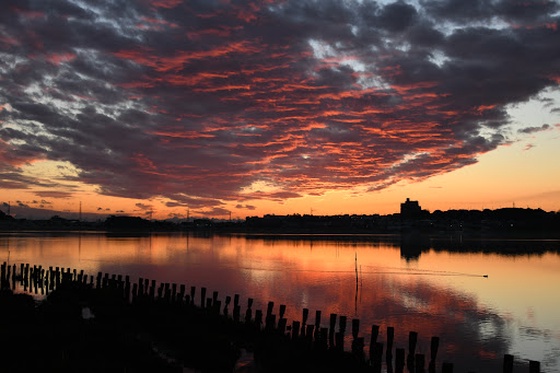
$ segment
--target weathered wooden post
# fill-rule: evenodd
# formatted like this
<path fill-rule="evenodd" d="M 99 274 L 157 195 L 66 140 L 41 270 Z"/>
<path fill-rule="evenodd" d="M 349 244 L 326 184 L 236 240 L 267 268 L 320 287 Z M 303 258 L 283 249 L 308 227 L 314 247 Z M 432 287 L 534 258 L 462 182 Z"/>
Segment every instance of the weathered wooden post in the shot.
<path fill-rule="evenodd" d="M 151 280 L 151 285 L 150 285 L 148 297 L 151 302 L 152 302 L 155 300 L 156 288 L 157 287 L 156 280 Z"/>
<path fill-rule="evenodd" d="M 393 368 L 392 365 L 392 360 L 393 356 L 392 352 L 394 340 L 394 327 L 388 326 L 387 329 L 387 345 L 386 354 L 385 359 L 386 357 L 386 363 L 388 372 L 391 372 Z"/>
<path fill-rule="evenodd" d="M 433 336 L 431 339 L 430 356 L 429 369 L 429 373 L 436 373 L 436 362 L 439 345 L 439 337 Z"/>
<path fill-rule="evenodd" d="M 395 373 L 404 373 L 405 361 L 405 350 L 402 348 L 398 348 L 396 349 L 395 362 Z"/>
<path fill-rule="evenodd" d="M 138 284 L 136 283 L 134 283 L 132 289 L 132 301 L 133 303 L 137 301 L 138 295 Z"/>
<path fill-rule="evenodd" d="M 271 313 L 267 316 L 266 317 L 265 324 L 265 328 L 267 331 L 271 331 L 275 329 L 276 321 L 276 315 Z"/>
<path fill-rule="evenodd" d="M 278 325 L 277 329 L 280 335 L 285 335 L 286 333 L 287 318 L 280 318 L 278 321 Z"/>
<path fill-rule="evenodd" d="M 359 361 L 364 361 L 364 337 L 359 337 L 359 333 L 360 323 L 359 319 L 352 319 L 352 335 L 353 339 L 351 348 L 353 354 L 357 357 Z"/>
<path fill-rule="evenodd" d="M 284 318 L 285 313 L 286 311 L 286 307 L 287 309 L 286 305 L 282 304 L 279 307 L 279 318 Z"/>
<path fill-rule="evenodd" d="M 540 368 L 540 362 L 536 361 L 529 361 L 529 373 L 541 373 Z"/>
<path fill-rule="evenodd" d="M 379 326 L 377 325 L 372 325 L 371 330 L 370 340 L 369 349 L 369 357 L 370 361 L 373 361 L 374 357 L 373 352 L 374 354 L 375 346 L 376 342 L 377 344 L 377 340 L 379 332 Z"/>
<path fill-rule="evenodd" d="M 177 301 L 178 301 L 179 305 L 183 305 L 184 300 L 185 296 L 186 288 L 185 284 L 181 284 L 180 287 L 180 288 Z"/>
<path fill-rule="evenodd" d="M 164 286 L 166 286 L 162 283 L 161 283 L 157 290 L 157 297 L 159 301 L 163 300 L 164 294 Z M 203 306 L 202 308 L 204 308 Z"/>
<path fill-rule="evenodd" d="M 383 344 L 384 343 L 376 342 L 374 346 L 373 351 L 374 352 L 370 351 L 370 356 L 372 356 L 371 364 L 373 368 L 373 372 L 376 373 L 381 373 L 382 366 Z"/>
<path fill-rule="evenodd" d="M 274 306 L 274 302 L 273 301 L 269 301 L 267 307 L 266 318 L 267 318 L 271 315 L 272 315 L 273 310 Z"/>
<path fill-rule="evenodd" d="M 443 362 L 442 364 L 442 368 L 441 372 L 444 373 L 453 373 L 453 364 L 448 362 Z"/>
<path fill-rule="evenodd" d="M 229 305 L 231 302 L 231 296 L 227 295 L 225 299 L 225 303 L 223 311 L 223 315 L 226 316 L 228 316 L 229 312 Z"/>
<path fill-rule="evenodd" d="M 240 311 L 241 313 L 240 305 L 238 304 L 234 304 L 233 313 L 233 319 L 235 322 L 239 322 L 240 320 Z"/>
<path fill-rule="evenodd" d="M 292 321 L 292 331 L 291 329 L 292 335 L 292 340 L 297 340 L 299 337 L 300 330 L 301 326 L 299 321 Z"/>
<path fill-rule="evenodd" d="M 248 298 L 248 303 L 246 312 L 245 317 L 245 321 L 246 323 L 250 323 L 252 319 L 252 310 L 253 300 L 252 298 Z"/>
<path fill-rule="evenodd" d="M 329 327 L 329 337 L 328 335 L 329 344 L 330 348 L 334 348 L 335 345 L 334 340 L 335 330 L 337 315 L 336 313 L 332 313 L 330 314 Z"/>
<path fill-rule="evenodd" d="M 167 304 L 171 303 L 172 294 L 171 293 L 170 283 L 166 283 L 168 282 L 164 283 L 164 299 Z"/>
<path fill-rule="evenodd" d="M 335 333 L 335 346 L 336 350 L 340 351 L 344 351 L 344 338 L 346 330 L 347 318 L 347 317 L 343 315 L 339 317 L 339 329 L 337 333 Z"/>
<path fill-rule="evenodd" d="M 409 371 L 414 372 L 414 363 L 416 347 L 417 343 L 418 333 L 414 331 L 410 331 L 409 334 L 409 352 L 407 358 L 407 366 L 409 370 Z"/>
<path fill-rule="evenodd" d="M 190 300 L 192 305 L 194 305 L 195 298 L 196 292 L 196 288 L 195 286 L 191 286 L 190 291 Z"/>
<path fill-rule="evenodd" d="M 263 316 L 262 310 L 256 310 L 255 313 L 255 320 L 254 322 L 256 330 L 260 330 L 261 328 Z"/>
<path fill-rule="evenodd" d="M 221 300 L 215 299 L 217 300 L 213 301 L 212 308 L 214 314 L 216 315 L 220 315 L 222 302 Z"/>
<path fill-rule="evenodd" d="M 320 310 L 316 310 L 315 317 L 315 334 L 314 338 L 316 341 L 319 337 L 321 320 L 321 312 Z"/>
<path fill-rule="evenodd" d="M 303 308 L 302 315 L 301 332 L 302 336 L 306 336 L 306 327 L 309 314 L 309 309 L 305 308 Z"/>
<path fill-rule="evenodd" d="M 172 283 L 171 286 L 171 301 L 172 303 L 176 303 L 177 299 L 177 285 L 176 283 Z"/>
<path fill-rule="evenodd" d="M 513 373 L 513 368 L 514 356 L 509 354 L 505 354 L 504 356 L 503 365 L 503 373 Z"/>
<path fill-rule="evenodd" d="M 418 373 L 425 373 L 425 358 L 424 354 L 416 354 L 415 357 L 415 372 Z"/>
<path fill-rule="evenodd" d="M 130 282 L 130 278 L 127 274 L 127 276 L 125 276 L 124 297 L 127 302 L 130 302 L 130 294 L 131 290 L 130 286 L 131 286 Z"/>
<path fill-rule="evenodd" d="M 202 287 L 201 290 L 200 303 L 200 307 L 204 309 L 205 308 L 206 296 L 206 290 L 208 290 L 204 287 Z"/>
<path fill-rule="evenodd" d="M 325 351 L 328 347 L 327 342 L 328 344 L 328 328 L 324 327 L 321 327 L 318 334 L 317 332 L 316 344 L 317 348 L 321 351 Z"/>
<path fill-rule="evenodd" d="M 234 297 L 233 319 L 235 322 L 239 322 L 240 318 L 240 311 L 239 298 L 240 298 L 239 294 L 235 294 Z"/>

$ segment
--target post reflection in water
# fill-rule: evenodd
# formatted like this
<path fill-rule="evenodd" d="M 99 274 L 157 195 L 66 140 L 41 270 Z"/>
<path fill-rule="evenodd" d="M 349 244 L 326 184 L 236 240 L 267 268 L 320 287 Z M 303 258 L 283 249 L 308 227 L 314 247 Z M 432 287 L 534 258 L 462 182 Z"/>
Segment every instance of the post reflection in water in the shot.
<path fill-rule="evenodd" d="M 560 322 L 557 317 L 556 299 L 559 294 L 556 284 L 560 283 L 560 258 L 558 251 L 543 250 L 536 254 L 502 255 L 472 248 L 467 252 L 444 249 L 430 240 L 376 236 L 330 238 L 313 236 L 271 239 L 258 236 L 215 236 L 199 237 L 180 234 L 157 234 L 142 236 L 118 236 L 95 233 L 64 235 L 0 235 L 0 246 L 9 262 L 76 268 L 94 276 L 98 272 L 130 275 L 132 280 L 141 278 L 207 288 L 219 292 L 221 298 L 240 294 L 243 306 L 249 296 L 255 299 L 254 309 L 266 310 L 268 301 L 287 305 L 286 316 L 289 320 L 301 320 L 303 308 L 308 308 L 313 316 L 315 310 L 323 310 L 323 324 L 330 313 L 361 319 L 361 334 L 368 342 L 371 324 L 380 325 L 379 341 L 385 342 L 388 327 L 395 327 L 395 347 L 408 347 L 408 331 L 419 332 L 417 352 L 429 356 L 431 336 L 441 337 L 438 362 L 451 361 L 462 371 L 493 372 L 500 370 L 503 354 L 510 353 L 518 358 L 541 361 L 543 372 L 560 372 Z"/>

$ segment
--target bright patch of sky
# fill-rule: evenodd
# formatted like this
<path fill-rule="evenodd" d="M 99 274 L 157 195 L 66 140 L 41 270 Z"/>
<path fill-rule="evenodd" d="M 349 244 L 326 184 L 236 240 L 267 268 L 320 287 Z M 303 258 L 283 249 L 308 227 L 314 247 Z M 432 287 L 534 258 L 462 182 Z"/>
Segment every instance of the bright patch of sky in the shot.
<path fill-rule="evenodd" d="M 526 102 L 509 105 L 505 108 L 511 117 L 511 124 L 515 130 L 531 127 L 539 127 L 545 124 L 552 126 L 560 124 L 560 90 L 556 89 L 550 89 L 540 93 L 538 96 Z"/>
<path fill-rule="evenodd" d="M 277 192 L 281 190 L 281 189 L 272 183 L 268 181 L 260 180 L 254 182 L 249 186 L 242 189 L 240 194 L 249 194 L 261 192 L 267 193 L 270 192 Z"/>
<path fill-rule="evenodd" d="M 363 89 L 378 88 L 383 89 L 387 89 L 389 86 L 383 79 L 370 73 L 376 69 L 372 64 L 368 65 L 361 61 L 355 56 L 347 55 L 339 51 L 345 47 L 339 43 L 334 47 L 325 42 L 313 39 L 310 39 L 308 42 L 313 52 L 315 58 L 321 61 L 331 59 L 337 62 L 337 66 L 332 66 L 331 69 L 336 71 L 338 66 L 349 67 L 358 75 L 357 82 Z"/>
<path fill-rule="evenodd" d="M 429 61 L 435 64 L 439 67 L 441 67 L 451 60 L 441 51 L 439 50 L 435 50 L 433 51 L 432 51 L 429 57 L 428 56 Z"/>

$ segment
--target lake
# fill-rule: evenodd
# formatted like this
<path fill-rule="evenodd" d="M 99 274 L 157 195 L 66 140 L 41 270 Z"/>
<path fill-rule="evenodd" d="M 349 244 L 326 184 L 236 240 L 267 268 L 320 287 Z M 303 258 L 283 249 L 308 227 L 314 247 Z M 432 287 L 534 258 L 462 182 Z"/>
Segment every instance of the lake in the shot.
<path fill-rule="evenodd" d="M 519 366 L 535 359 L 541 362 L 541 371 L 560 373 L 560 242 L 556 240 L 502 240 L 471 242 L 456 236 L 440 239 L 424 238 L 404 240 L 396 236 L 269 236 L 162 234 L 139 236 L 118 236 L 100 232 L 68 233 L 0 233 L 0 261 L 77 269 L 95 276 L 98 272 L 127 275 L 134 281 L 140 278 L 207 288 L 209 292 L 218 291 L 222 300 L 227 295 L 241 294 L 242 313 L 249 297 L 256 299 L 253 309 L 265 310 L 268 301 L 287 305 L 286 318 L 300 321 L 303 308 L 310 309 L 310 323 L 314 321 L 315 309 L 323 312 L 322 324 L 327 327 L 330 312 L 361 320 L 360 334 L 368 340 L 372 323 L 380 326 L 380 340 L 385 342 L 387 326 L 395 327 L 395 347 L 408 348 L 408 331 L 418 331 L 417 353 L 429 354 L 431 336 L 441 337 L 438 362 L 451 361 L 459 372 L 493 373 L 500 371 L 503 354 L 513 354 Z M 526 366 L 515 371 L 529 371 Z"/>

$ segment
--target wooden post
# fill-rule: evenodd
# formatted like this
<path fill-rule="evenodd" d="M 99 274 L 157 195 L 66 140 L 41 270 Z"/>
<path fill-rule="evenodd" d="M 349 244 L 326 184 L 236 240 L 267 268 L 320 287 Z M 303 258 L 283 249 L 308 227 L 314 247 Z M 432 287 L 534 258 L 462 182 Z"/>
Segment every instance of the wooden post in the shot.
<path fill-rule="evenodd" d="M 353 354 L 357 357 L 359 361 L 364 361 L 364 337 L 359 337 L 359 332 L 360 324 L 359 319 L 352 319 L 352 337 L 353 337 L 351 349 Z"/>
<path fill-rule="evenodd" d="M 186 286 L 183 284 L 181 284 L 180 287 L 178 298 L 177 300 L 180 305 L 182 305 L 183 304 L 186 290 Z"/>
<path fill-rule="evenodd" d="M 443 362 L 442 367 L 441 373 L 453 373 L 453 364 L 448 362 Z"/>
<path fill-rule="evenodd" d="M 344 338 L 346 330 L 347 322 L 347 316 L 343 315 L 339 317 L 339 332 L 335 334 L 335 343 L 336 349 L 340 351 L 344 351 Z"/>
<path fill-rule="evenodd" d="M 513 355 L 507 354 L 504 355 L 503 366 L 503 373 L 513 373 L 513 365 L 514 359 Z"/>
<path fill-rule="evenodd" d="M 292 335 L 292 340 L 297 340 L 299 337 L 300 327 L 300 322 L 298 321 L 293 321 L 292 324 L 292 331 L 291 329 Z"/>
<path fill-rule="evenodd" d="M 194 305 L 195 298 L 196 292 L 196 288 L 195 286 L 191 286 L 190 291 L 190 300 L 192 305 Z"/>
<path fill-rule="evenodd" d="M 212 306 L 213 307 L 212 309 L 214 314 L 219 315 L 220 315 L 221 307 L 222 302 L 219 300 L 214 300 Z"/>
<path fill-rule="evenodd" d="M 279 307 L 279 318 L 284 318 L 285 313 L 286 309 L 286 305 L 281 304 Z"/>
<path fill-rule="evenodd" d="M 280 335 L 285 335 L 286 331 L 287 319 L 285 318 L 280 318 L 278 321 L 278 329 L 277 329 Z"/>
<path fill-rule="evenodd" d="M 302 321 L 301 326 L 302 330 L 301 332 L 302 336 L 305 336 L 306 334 L 306 327 L 308 319 L 309 313 L 309 309 L 305 308 L 304 308 L 302 312 Z"/>
<path fill-rule="evenodd" d="M 177 285 L 176 283 L 172 283 L 171 288 L 171 302 L 174 303 L 177 301 Z"/>
<path fill-rule="evenodd" d="M 315 319 L 315 334 L 314 338 L 317 340 L 319 336 L 320 330 L 321 316 L 321 312 L 320 310 L 316 310 Z"/>
<path fill-rule="evenodd" d="M 235 294 L 234 297 L 233 320 L 234 319 L 235 322 L 239 322 L 240 318 L 240 311 L 239 298 L 240 298 L 239 294 Z"/>
<path fill-rule="evenodd" d="M 371 350 L 370 352 L 370 356 L 372 356 L 371 364 L 373 368 L 373 372 L 376 373 L 381 373 L 382 366 L 383 344 L 384 343 L 377 342 L 374 346 L 373 353 Z"/>
<path fill-rule="evenodd" d="M 272 315 L 273 310 L 274 306 L 274 302 L 273 301 L 269 301 L 268 303 L 266 316 L 267 318 L 271 315 Z"/>
<path fill-rule="evenodd" d="M 268 314 L 270 315 L 266 316 L 265 325 L 265 330 L 270 331 L 274 330 L 276 322 L 276 315 L 274 314 Z"/>
<path fill-rule="evenodd" d="M 359 319 L 352 319 L 352 335 L 353 339 L 354 339 L 358 338 L 360 323 Z"/>
<path fill-rule="evenodd" d="M 405 362 L 405 350 L 402 348 L 397 348 L 396 350 L 395 363 L 395 373 L 402 373 L 404 372 Z"/>
<path fill-rule="evenodd" d="M 206 294 L 206 290 L 208 290 L 204 287 L 202 287 L 201 290 L 201 294 L 200 298 L 201 300 L 200 304 L 201 308 L 205 308 Z"/>
<path fill-rule="evenodd" d="M 149 299 L 152 301 L 156 300 L 155 299 L 156 285 L 156 281 L 152 279 L 151 284 L 149 291 Z"/>
<path fill-rule="evenodd" d="M 328 332 L 328 328 L 324 327 L 321 327 L 318 333 L 316 331 L 317 336 L 316 341 L 316 345 L 320 351 L 323 351 L 327 349 Z"/>
<path fill-rule="evenodd" d="M 540 373 L 540 362 L 536 361 L 529 361 L 529 373 Z"/>
<path fill-rule="evenodd" d="M 415 357 L 415 372 L 418 373 L 425 373 L 425 358 L 424 354 L 416 354 Z"/>
<path fill-rule="evenodd" d="M 255 315 L 255 321 L 254 321 L 256 329 L 259 330 L 260 330 L 262 324 L 262 320 L 263 316 L 262 310 L 256 310 Z"/>
<path fill-rule="evenodd" d="M 430 359 L 429 368 L 429 373 L 436 373 L 436 367 L 435 369 L 436 364 L 436 360 L 439 346 L 439 337 L 435 336 L 431 338 Z"/>
<path fill-rule="evenodd" d="M 392 352 L 394 340 L 394 327 L 387 326 L 387 340 L 386 359 L 387 370 L 392 372 L 392 360 L 393 356 Z"/>
<path fill-rule="evenodd" d="M 369 349 L 369 357 L 372 362 L 374 358 L 373 353 L 375 349 L 375 345 L 377 342 L 377 340 L 379 332 L 379 326 L 377 325 L 372 325 L 371 330 L 370 342 Z"/>
<path fill-rule="evenodd" d="M 223 310 L 223 314 L 226 316 L 228 316 L 229 312 L 229 305 L 231 302 L 231 296 L 226 296 L 225 301 L 225 305 Z"/>
<path fill-rule="evenodd" d="M 239 322 L 240 320 L 240 305 L 238 304 L 234 304 L 233 313 L 233 319 L 235 322 Z"/>
<path fill-rule="evenodd" d="M 329 344 L 330 348 L 334 348 L 335 345 L 334 342 L 335 327 L 336 325 L 337 314 L 333 313 L 330 314 L 329 327 L 329 334 L 328 338 L 329 340 Z"/>
<path fill-rule="evenodd" d="M 248 298 L 248 303 L 246 312 L 245 317 L 245 322 L 248 323 L 252 320 L 252 310 L 253 300 L 252 298 Z"/>
<path fill-rule="evenodd" d="M 418 333 L 414 331 L 410 331 L 412 332 L 409 332 L 409 352 L 407 358 L 407 366 L 409 370 L 409 371 L 413 372 L 414 370 L 414 363 L 416 347 L 417 343 Z"/>

